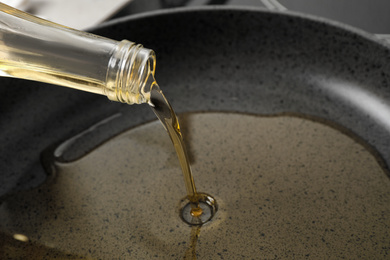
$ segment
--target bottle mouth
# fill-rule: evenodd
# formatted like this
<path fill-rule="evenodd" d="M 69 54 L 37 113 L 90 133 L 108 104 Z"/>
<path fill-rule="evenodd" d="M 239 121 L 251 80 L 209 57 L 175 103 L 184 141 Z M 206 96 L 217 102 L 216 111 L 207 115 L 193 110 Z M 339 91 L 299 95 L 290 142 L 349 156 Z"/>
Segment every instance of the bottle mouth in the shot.
<path fill-rule="evenodd" d="M 151 87 L 154 81 L 154 77 L 156 62 L 155 54 L 153 50 L 145 48 L 141 45 L 125 40 L 119 42 L 109 62 L 106 79 L 106 87 L 104 94 L 111 100 L 131 104 L 150 103 L 150 93 Z"/>
<path fill-rule="evenodd" d="M 157 86 L 154 75 L 155 75 L 156 59 L 154 51 L 149 49 L 143 48 L 140 51 L 139 55 L 144 59 L 142 62 L 142 66 L 139 71 L 140 79 L 140 83 L 139 88 L 140 98 L 142 99 L 140 103 L 151 103 L 151 91 L 153 86 Z M 143 52 L 145 53 L 140 53 Z"/>

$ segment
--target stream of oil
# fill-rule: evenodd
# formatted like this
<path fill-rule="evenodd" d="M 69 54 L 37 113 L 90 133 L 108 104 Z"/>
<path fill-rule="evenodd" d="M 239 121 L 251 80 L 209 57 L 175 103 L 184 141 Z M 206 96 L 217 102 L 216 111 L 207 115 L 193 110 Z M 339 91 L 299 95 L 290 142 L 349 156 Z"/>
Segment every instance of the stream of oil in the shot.
<path fill-rule="evenodd" d="M 201 228 L 202 227 L 198 225 L 196 226 L 192 226 L 191 230 L 190 241 L 188 249 L 187 249 L 183 258 L 185 260 L 193 260 L 197 259 L 196 248 L 200 233 Z"/>
<path fill-rule="evenodd" d="M 185 192 L 176 153 L 169 138 L 161 128 L 160 122 L 156 121 L 141 125 L 111 139 L 82 158 L 67 163 L 53 161 L 54 178 L 38 188 L 6 197 L 0 206 L 0 229 L 3 233 L 0 245 L 0 260 L 10 255 L 37 250 L 40 258 L 75 258 L 79 256 L 94 259 L 180 259 L 197 257 L 201 259 L 302 258 L 309 257 L 317 259 L 346 258 L 384 259 L 389 255 L 390 233 L 390 181 L 378 160 L 361 142 L 328 125 L 307 119 L 289 116 L 260 116 L 230 113 L 191 113 L 180 115 L 180 120 L 187 142 L 188 153 L 200 190 L 211 191 L 219 203 L 219 210 L 211 221 L 201 226 L 189 226 L 180 219 L 178 200 Z"/>
<path fill-rule="evenodd" d="M 151 88 L 151 99 L 152 109 L 166 130 L 173 144 L 177 154 L 182 171 L 188 199 L 191 205 L 191 209 L 190 213 L 193 217 L 198 218 L 202 215 L 203 211 L 199 205 L 198 196 L 188 156 L 182 134 L 180 129 L 180 125 L 176 115 L 170 104 L 163 94 L 155 81 L 154 82 Z"/>

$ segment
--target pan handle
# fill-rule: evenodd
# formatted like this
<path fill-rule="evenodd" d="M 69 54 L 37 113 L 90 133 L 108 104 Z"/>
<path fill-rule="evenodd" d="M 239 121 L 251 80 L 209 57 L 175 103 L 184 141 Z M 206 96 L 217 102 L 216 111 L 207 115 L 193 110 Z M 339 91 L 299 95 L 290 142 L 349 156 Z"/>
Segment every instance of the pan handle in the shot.
<path fill-rule="evenodd" d="M 267 9 L 275 11 L 287 11 L 288 9 L 283 5 L 278 2 L 278 0 L 260 0 L 260 1 Z M 377 37 L 378 38 L 384 42 L 390 45 L 390 35 L 388 34 L 375 34 Z"/>
<path fill-rule="evenodd" d="M 281 4 L 276 0 L 260 0 L 260 1 L 267 9 L 277 11 L 286 11 L 288 10 L 285 6 Z"/>

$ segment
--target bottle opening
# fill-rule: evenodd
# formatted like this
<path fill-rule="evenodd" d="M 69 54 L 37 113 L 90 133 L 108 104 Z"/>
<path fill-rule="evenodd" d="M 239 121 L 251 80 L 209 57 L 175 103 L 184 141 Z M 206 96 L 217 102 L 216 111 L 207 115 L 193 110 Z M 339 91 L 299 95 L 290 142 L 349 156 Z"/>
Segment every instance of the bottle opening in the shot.
<path fill-rule="evenodd" d="M 148 103 L 150 100 L 150 92 L 151 86 L 154 81 L 154 75 L 156 63 L 155 54 L 152 50 L 144 48 L 142 46 L 126 40 L 124 40 L 119 43 L 110 60 L 107 73 L 106 87 L 103 93 L 111 100 L 129 104 L 135 104 Z"/>

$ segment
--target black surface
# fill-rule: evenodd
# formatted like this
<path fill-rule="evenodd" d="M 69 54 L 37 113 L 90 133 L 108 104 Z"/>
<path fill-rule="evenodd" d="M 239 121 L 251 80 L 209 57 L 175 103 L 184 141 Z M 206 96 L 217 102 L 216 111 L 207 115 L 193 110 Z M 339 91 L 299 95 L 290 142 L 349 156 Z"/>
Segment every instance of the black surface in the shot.
<path fill-rule="evenodd" d="M 276 0 L 289 10 L 325 17 L 337 21 L 342 22 L 373 33 L 384 34 L 390 34 L 390 18 L 389 14 L 390 6 L 390 1 L 386 0 L 314 0 Z"/>

